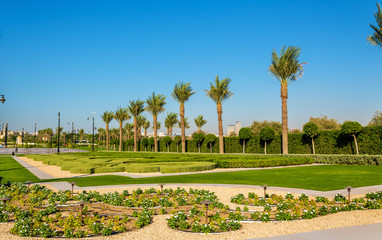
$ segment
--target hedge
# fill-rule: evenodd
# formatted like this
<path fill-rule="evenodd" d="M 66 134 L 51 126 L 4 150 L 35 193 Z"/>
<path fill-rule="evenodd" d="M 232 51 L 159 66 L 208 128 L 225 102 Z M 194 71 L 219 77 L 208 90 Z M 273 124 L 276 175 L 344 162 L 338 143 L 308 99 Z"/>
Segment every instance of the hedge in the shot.
<path fill-rule="evenodd" d="M 296 165 L 311 164 L 314 162 L 313 158 L 307 157 L 288 157 L 286 158 L 280 157 L 276 158 L 263 159 L 251 160 L 240 161 L 224 160 L 216 160 L 215 162 L 217 163 L 217 167 L 222 168 L 251 168 L 268 167 L 283 166 Z"/>

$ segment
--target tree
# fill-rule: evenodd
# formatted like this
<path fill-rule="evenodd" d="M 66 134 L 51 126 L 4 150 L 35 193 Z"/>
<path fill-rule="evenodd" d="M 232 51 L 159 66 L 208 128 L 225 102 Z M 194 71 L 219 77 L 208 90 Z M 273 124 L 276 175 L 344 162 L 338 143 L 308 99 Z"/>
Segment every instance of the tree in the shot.
<path fill-rule="evenodd" d="M 318 136 L 319 132 L 318 126 L 314 123 L 312 122 L 308 122 L 303 126 L 303 130 L 305 134 L 311 138 L 312 144 L 312 149 L 314 155 L 315 153 L 315 149 L 314 138 Z"/>
<path fill-rule="evenodd" d="M 208 91 L 206 90 L 207 94 L 205 94 L 209 97 L 216 103 L 218 119 L 219 140 L 219 144 L 220 152 L 222 155 L 224 152 L 224 142 L 223 131 L 222 114 L 223 112 L 222 107 L 222 103 L 228 99 L 233 95 L 233 93 L 229 91 L 229 84 L 232 80 L 230 78 L 226 78 L 220 81 L 218 76 L 216 76 L 215 82 L 215 86 L 213 83 L 210 83 L 210 88 Z"/>
<path fill-rule="evenodd" d="M 171 95 L 180 105 L 179 111 L 180 117 L 180 123 L 182 143 L 182 153 L 186 153 L 185 129 L 185 110 L 184 103 L 189 100 L 189 98 L 196 92 L 193 92 L 191 86 L 190 87 L 190 82 L 186 83 L 179 81 L 174 87 L 173 91 Z"/>
<path fill-rule="evenodd" d="M 260 132 L 263 128 L 268 126 L 268 127 L 272 128 L 275 132 L 277 134 L 281 135 L 282 133 L 282 125 L 280 122 L 272 121 L 266 121 L 266 120 L 261 122 L 257 121 L 254 121 L 250 127 L 253 133 L 253 134 L 258 135 L 260 134 Z"/>
<path fill-rule="evenodd" d="M 138 137 L 140 140 L 141 138 L 141 131 L 144 124 L 147 120 L 146 117 L 141 114 L 139 116 L 138 114 L 137 121 Z"/>
<path fill-rule="evenodd" d="M 128 111 L 133 115 L 134 119 L 133 127 L 134 129 L 134 152 L 138 151 L 137 150 L 137 129 L 138 123 L 137 119 L 140 114 L 144 111 L 144 102 L 138 99 L 139 100 L 134 100 L 129 102 Z"/>
<path fill-rule="evenodd" d="M 113 120 L 114 116 L 113 112 L 109 111 L 105 111 L 101 117 L 103 121 L 106 125 L 105 129 L 106 133 L 106 149 L 109 150 L 109 123 Z"/>
<path fill-rule="evenodd" d="M 146 101 L 147 106 L 146 107 L 146 111 L 147 111 L 152 114 L 153 118 L 154 136 L 154 148 L 155 152 L 158 152 L 157 131 L 157 116 L 165 110 L 164 105 L 167 103 L 165 102 L 166 96 L 159 94 L 160 95 L 156 95 L 154 91 L 152 94 Z"/>
<path fill-rule="evenodd" d="M 366 39 L 373 45 L 379 46 L 382 50 L 382 13 L 380 5 L 377 2 L 377 8 L 378 10 L 375 14 L 374 12 L 374 16 L 378 26 L 373 26 L 375 25 L 370 24 L 370 26 L 374 31 L 373 35 L 370 36 Z"/>
<path fill-rule="evenodd" d="M 179 144 L 182 140 L 182 137 L 180 136 L 175 136 L 174 139 L 175 144 L 176 142 L 177 148 L 177 152 L 179 152 L 179 147 L 178 149 Z"/>
<path fill-rule="evenodd" d="M 357 142 L 356 136 L 362 129 L 362 125 L 355 121 L 345 121 L 342 126 L 341 131 L 344 135 L 348 135 L 353 137 L 354 139 L 355 144 L 356 148 L 357 155 L 359 155 L 358 145 Z"/>
<path fill-rule="evenodd" d="M 217 139 L 217 137 L 213 134 L 207 134 L 205 138 L 206 143 L 209 145 L 211 153 L 212 153 L 212 147 L 215 143 Z"/>
<path fill-rule="evenodd" d="M 269 68 L 270 73 L 280 82 L 281 86 L 282 112 L 282 144 L 283 154 L 288 154 L 288 113 L 287 108 L 288 90 L 288 86 L 290 82 L 297 80 L 298 77 L 302 76 L 304 63 L 300 63 L 298 59 L 301 49 L 297 47 L 289 46 L 287 49 L 284 45 L 280 51 L 280 55 L 279 57 L 275 50 L 274 50 L 272 54 L 272 63 Z"/>
<path fill-rule="evenodd" d="M 142 126 L 144 130 L 144 136 L 147 137 L 147 130 L 150 126 L 150 121 L 147 120 L 147 122 L 146 120 Z"/>
<path fill-rule="evenodd" d="M 184 127 L 185 129 L 189 129 L 190 127 L 188 120 L 188 117 L 185 117 L 184 120 Z M 181 128 L 181 122 L 178 122 L 178 127 Z"/>
<path fill-rule="evenodd" d="M 80 128 L 82 129 L 79 130 L 80 140 L 83 140 L 84 133 L 84 129 Z"/>
<path fill-rule="evenodd" d="M 203 133 L 201 132 L 196 132 L 192 134 L 192 135 L 193 140 L 197 143 L 199 154 L 201 151 L 201 145 L 204 140 L 205 137 Z"/>
<path fill-rule="evenodd" d="M 248 127 L 243 127 L 245 128 L 241 128 L 239 132 L 239 137 L 243 142 L 243 153 L 245 153 L 245 149 L 246 141 L 247 141 L 251 138 L 253 134 L 250 128 Z"/>
<path fill-rule="evenodd" d="M 149 143 L 148 138 L 146 138 L 146 137 L 142 139 L 141 142 L 142 144 L 145 148 L 145 153 L 147 151 L 147 147 Z"/>
<path fill-rule="evenodd" d="M 368 126 L 382 126 L 382 112 L 376 111 L 373 116 L 371 120 L 368 124 Z"/>
<path fill-rule="evenodd" d="M 171 113 L 167 113 L 166 120 L 165 118 L 164 124 L 167 129 L 167 135 L 171 137 L 172 137 L 172 131 L 173 127 L 175 127 L 178 123 L 179 122 L 177 118 L 177 113 L 169 112 Z"/>
<path fill-rule="evenodd" d="M 166 136 L 162 138 L 162 141 L 166 144 L 167 148 L 168 153 L 169 151 L 169 145 L 172 141 L 172 138 L 170 136 Z"/>
<path fill-rule="evenodd" d="M 133 131 L 134 125 L 128 122 L 124 125 L 124 130 L 127 134 L 127 139 L 130 139 L 130 136 L 132 129 Z"/>
<path fill-rule="evenodd" d="M 105 129 L 101 128 L 99 128 L 97 129 L 98 133 L 99 141 L 100 143 L 101 141 L 102 138 L 101 138 L 105 133 Z"/>
<path fill-rule="evenodd" d="M 155 141 L 153 137 L 150 137 L 148 140 L 148 144 L 151 148 L 152 152 L 153 151 L 153 147 L 155 143 Z"/>
<path fill-rule="evenodd" d="M 204 119 L 202 115 L 199 115 L 198 117 L 194 119 L 195 125 L 197 126 L 198 130 L 198 132 L 201 132 L 201 128 L 207 123 L 207 120 Z"/>
<path fill-rule="evenodd" d="M 315 117 L 310 117 L 309 122 L 315 123 L 320 131 L 337 130 L 341 129 L 340 125 L 337 120 L 333 119 L 329 119 L 327 116 L 323 115 L 320 116 L 322 117 L 313 118 Z"/>
<path fill-rule="evenodd" d="M 127 142 L 129 149 L 130 152 L 131 150 L 131 146 L 134 146 L 134 139 L 128 139 Z"/>
<path fill-rule="evenodd" d="M 267 146 L 267 142 L 269 142 L 273 140 L 275 136 L 275 132 L 272 128 L 268 127 L 264 127 L 260 132 L 260 138 L 264 143 L 264 153 L 267 154 L 266 150 Z"/>
<path fill-rule="evenodd" d="M 127 109 L 125 108 L 120 107 L 115 111 L 114 116 L 115 120 L 119 123 L 119 150 L 121 153 L 122 149 L 123 125 L 124 122 L 129 120 L 131 117 L 129 114 Z"/>

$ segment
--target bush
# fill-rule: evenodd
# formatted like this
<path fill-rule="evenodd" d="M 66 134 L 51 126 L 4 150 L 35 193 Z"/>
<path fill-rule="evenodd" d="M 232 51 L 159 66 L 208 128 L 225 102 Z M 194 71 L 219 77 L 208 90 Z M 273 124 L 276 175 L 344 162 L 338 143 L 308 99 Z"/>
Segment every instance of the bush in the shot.
<path fill-rule="evenodd" d="M 94 168 L 94 173 L 106 173 L 119 172 L 123 172 L 125 170 L 124 167 L 118 166 L 115 166 L 111 167 L 102 167 Z"/>
<path fill-rule="evenodd" d="M 246 168 L 267 167 L 282 166 L 295 165 L 310 164 L 314 162 L 313 158 L 307 157 L 276 157 L 272 158 L 267 158 L 252 160 L 215 160 L 216 164 L 217 162 L 217 167 L 222 168 Z"/>
<path fill-rule="evenodd" d="M 73 173 L 84 173 L 89 174 L 94 173 L 94 169 L 96 168 L 92 167 L 82 166 L 80 167 L 74 167 L 70 168 L 70 172 Z"/>

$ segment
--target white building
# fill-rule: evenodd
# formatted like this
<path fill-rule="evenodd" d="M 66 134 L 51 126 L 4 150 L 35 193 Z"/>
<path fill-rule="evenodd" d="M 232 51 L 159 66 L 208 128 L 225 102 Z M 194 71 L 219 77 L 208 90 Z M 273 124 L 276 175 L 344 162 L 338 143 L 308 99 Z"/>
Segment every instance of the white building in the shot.
<path fill-rule="evenodd" d="M 227 128 L 227 136 L 228 136 L 232 133 L 234 132 L 237 136 L 238 135 L 241 128 L 241 123 L 242 122 L 238 121 L 234 124 L 236 125 L 228 125 Z"/>

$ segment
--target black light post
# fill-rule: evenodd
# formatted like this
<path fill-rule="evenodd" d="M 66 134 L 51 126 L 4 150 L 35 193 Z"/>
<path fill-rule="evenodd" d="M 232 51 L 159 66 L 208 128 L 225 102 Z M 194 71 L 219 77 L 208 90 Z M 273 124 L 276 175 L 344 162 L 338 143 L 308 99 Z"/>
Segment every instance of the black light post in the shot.
<path fill-rule="evenodd" d="M 60 153 L 60 145 L 59 147 L 60 143 L 60 110 L 58 113 L 58 128 L 57 132 L 58 136 L 57 145 L 57 153 Z"/>
<path fill-rule="evenodd" d="M 37 129 L 37 124 L 35 121 L 35 128 L 34 141 L 34 147 L 36 147 L 36 143 Z"/>
<path fill-rule="evenodd" d="M 22 128 L 22 146 L 23 148 L 24 138 L 24 128 Z"/>
<path fill-rule="evenodd" d="M 92 150 L 94 153 L 94 129 L 95 131 L 94 124 L 94 116 L 92 116 L 86 119 L 88 120 L 92 119 Z"/>
<path fill-rule="evenodd" d="M 267 185 L 262 185 L 262 186 L 264 190 L 264 200 L 266 197 L 266 191 L 268 187 Z"/>
<path fill-rule="evenodd" d="M 1 97 L 0 102 L 3 103 L 6 101 L 4 97 L 4 95 L 0 95 Z"/>

